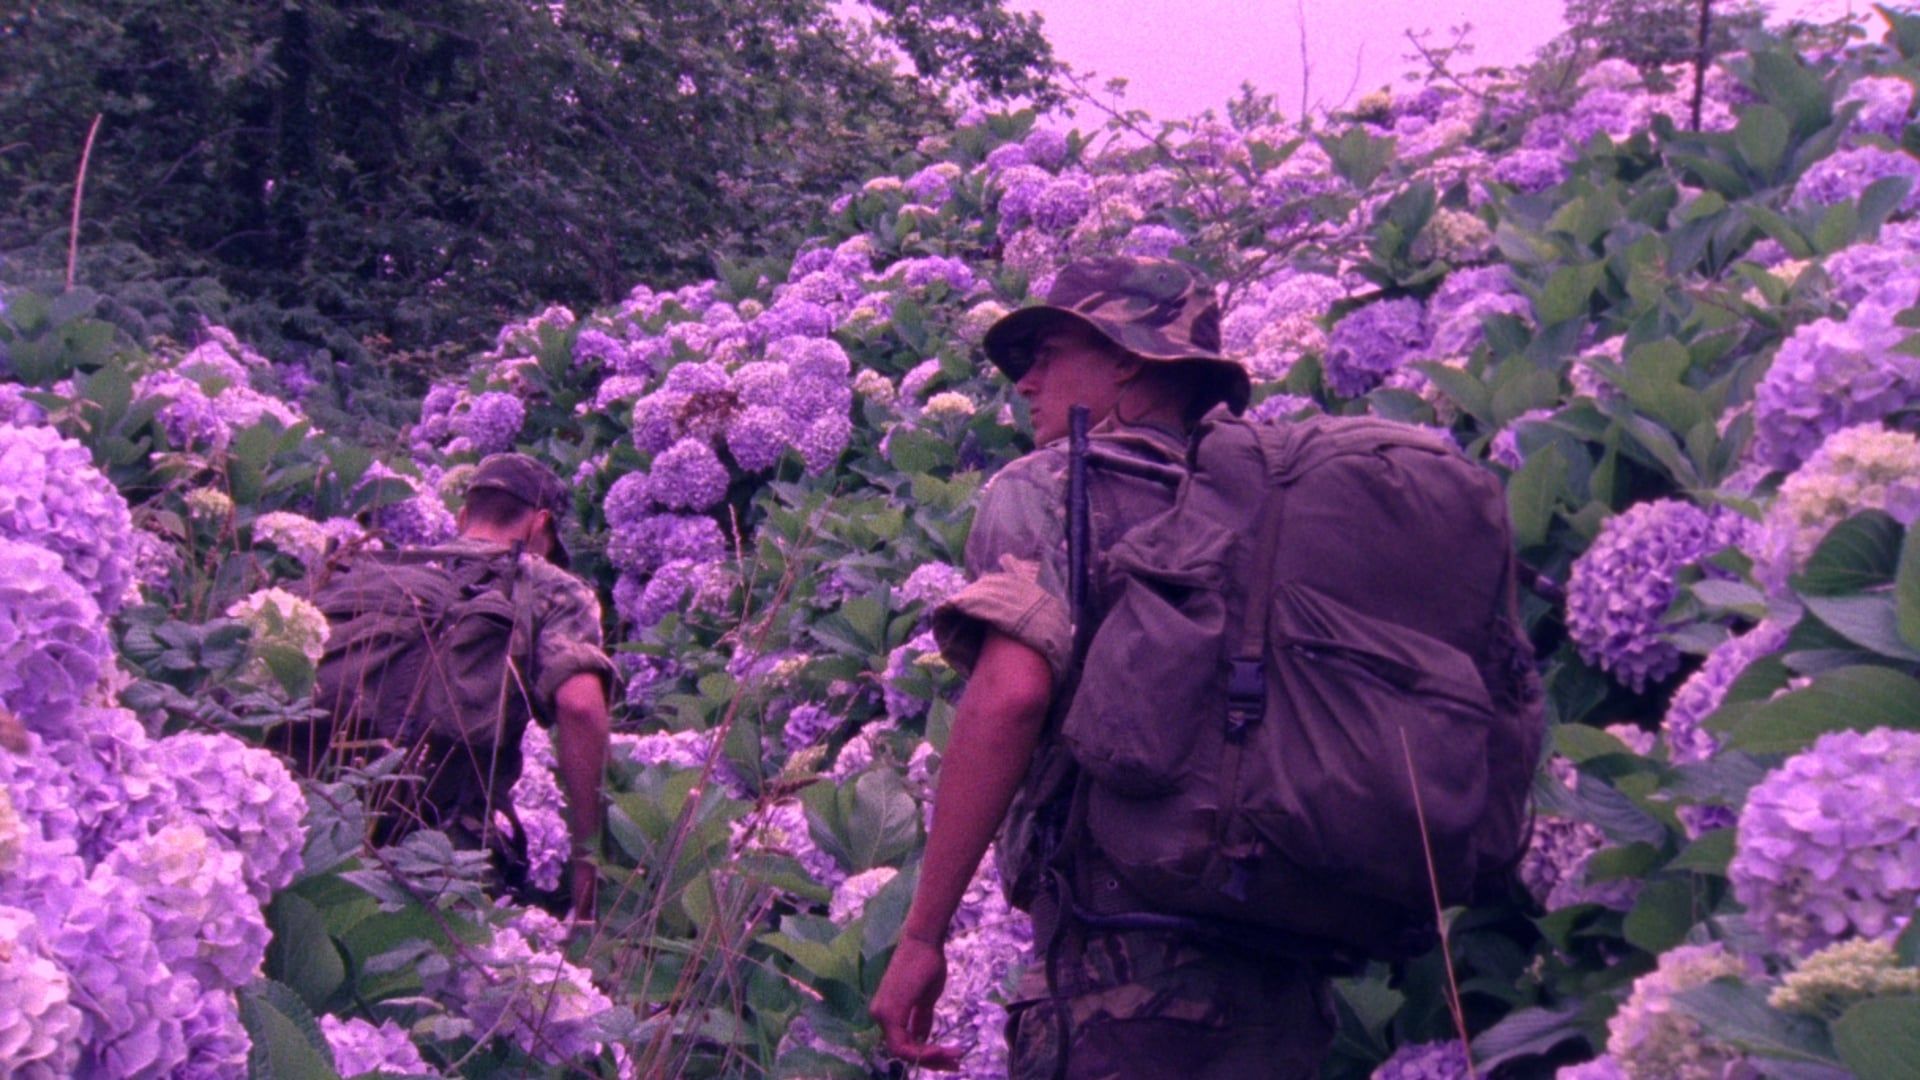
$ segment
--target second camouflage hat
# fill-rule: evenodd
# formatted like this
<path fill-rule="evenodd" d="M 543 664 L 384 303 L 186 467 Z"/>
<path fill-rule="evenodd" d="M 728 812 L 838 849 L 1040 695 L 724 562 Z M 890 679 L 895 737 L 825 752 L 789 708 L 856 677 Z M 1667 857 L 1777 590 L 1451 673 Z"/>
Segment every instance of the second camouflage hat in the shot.
<path fill-rule="evenodd" d="M 554 550 L 548 560 L 563 567 L 569 566 L 570 558 L 560 539 L 560 527 L 570 510 L 571 499 L 567 488 L 550 468 L 526 455 L 508 452 L 492 454 L 479 463 L 468 486 L 468 491 L 495 490 L 511 495 L 532 507 L 549 511 L 553 518 Z"/>
<path fill-rule="evenodd" d="M 1205 366 L 1220 380 L 1221 396 L 1236 413 L 1244 409 L 1250 398 L 1250 382 L 1243 366 L 1221 354 L 1220 311 L 1212 297 L 1183 266 L 1168 260 L 1114 256 L 1074 261 L 1059 271 L 1043 305 L 1024 308 L 999 319 L 988 331 L 982 344 L 989 358 L 1010 380 L 1018 381 L 1032 364 L 1032 350 L 1042 334 L 1066 321 L 1087 325 L 1115 344 L 1149 361 L 1192 363 Z"/>

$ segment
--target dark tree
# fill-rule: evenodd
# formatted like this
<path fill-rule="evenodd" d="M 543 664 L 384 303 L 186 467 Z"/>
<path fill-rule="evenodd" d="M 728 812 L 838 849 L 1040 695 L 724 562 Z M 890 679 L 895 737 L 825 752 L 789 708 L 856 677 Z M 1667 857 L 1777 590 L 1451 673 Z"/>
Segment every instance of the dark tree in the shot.
<path fill-rule="evenodd" d="M 561 4 L 490 0 L 72 1 L 14 6 L 0 21 L 0 279 L 62 271 L 75 168 L 89 122 L 105 115 L 87 184 L 80 279 L 139 292 L 162 319 L 232 296 L 226 315 L 257 334 L 352 348 L 356 339 L 416 347 L 483 334 L 503 319 L 543 302 L 606 303 L 640 280 L 673 281 L 711 273 L 716 259 L 749 257 L 788 245 L 837 191 L 908 153 L 920 136 L 950 125 L 946 91 L 960 88 L 985 99 L 1051 98 L 1054 65 L 1036 17 L 1006 11 L 1001 0 L 873 0 L 861 18 L 826 0 L 568 0 Z"/>

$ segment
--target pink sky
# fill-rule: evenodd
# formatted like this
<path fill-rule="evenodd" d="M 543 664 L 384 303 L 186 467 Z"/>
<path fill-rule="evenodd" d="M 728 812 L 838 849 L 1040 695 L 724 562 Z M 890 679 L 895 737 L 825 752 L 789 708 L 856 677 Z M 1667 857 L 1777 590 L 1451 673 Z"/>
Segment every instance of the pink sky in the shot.
<path fill-rule="evenodd" d="M 1458 0 L 1010 0 L 1014 8 L 1040 13 L 1057 54 L 1077 69 L 1129 80 L 1125 103 L 1168 119 L 1224 106 L 1244 81 L 1277 95 L 1285 113 L 1297 116 L 1302 99 L 1300 13 L 1303 9 L 1310 73 L 1307 88 L 1310 102 L 1324 109 L 1392 82 L 1417 68 L 1404 32 L 1431 28 L 1435 42 L 1452 38 L 1447 28 L 1471 22 L 1469 67 L 1520 63 L 1561 29 L 1561 0 L 1508 0 L 1499 4 Z M 1861 0 L 1774 0 L 1775 15 L 1871 9 Z"/>

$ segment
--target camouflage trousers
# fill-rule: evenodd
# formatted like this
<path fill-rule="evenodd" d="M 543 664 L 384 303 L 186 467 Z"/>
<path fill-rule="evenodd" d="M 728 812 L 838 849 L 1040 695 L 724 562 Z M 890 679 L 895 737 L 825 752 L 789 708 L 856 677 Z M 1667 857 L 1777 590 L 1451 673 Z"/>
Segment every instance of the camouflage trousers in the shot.
<path fill-rule="evenodd" d="M 1162 931 L 1095 931 L 1070 923 L 1057 932 L 1050 964 L 1044 956 L 1029 968 L 1008 1011 L 1009 1073 L 1012 1080 L 1078 1080 L 1298 1078 L 1315 1077 L 1334 1036 L 1335 1022 L 1326 980 L 1309 966 Z"/>

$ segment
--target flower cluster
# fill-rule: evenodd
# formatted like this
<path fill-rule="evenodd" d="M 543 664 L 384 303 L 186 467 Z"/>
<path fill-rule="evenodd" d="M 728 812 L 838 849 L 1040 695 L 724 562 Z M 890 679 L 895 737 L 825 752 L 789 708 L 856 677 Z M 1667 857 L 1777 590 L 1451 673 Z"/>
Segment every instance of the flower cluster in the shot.
<path fill-rule="evenodd" d="M 511 449 L 526 420 L 525 404 L 513 394 L 501 391 L 488 391 L 473 397 L 465 412 L 455 414 L 451 420 L 451 429 L 457 438 L 465 441 L 467 449 L 476 454 L 485 455 Z"/>
<path fill-rule="evenodd" d="M 1670 759 L 1677 764 L 1704 761 L 1719 751 L 1719 740 L 1702 726 L 1702 721 L 1720 707 L 1732 685 L 1754 661 L 1776 651 L 1786 642 L 1790 625 L 1780 621 L 1765 621 L 1744 634 L 1728 639 L 1710 653 L 1700 668 L 1681 683 L 1671 699 L 1663 722 L 1663 735 Z"/>
<path fill-rule="evenodd" d="M 27 542 L 59 556 L 64 572 L 86 589 L 102 612 L 111 616 L 121 608 L 132 580 L 133 534 L 128 503 L 94 464 L 86 448 L 48 428 L 0 425 L 0 538 Z"/>
<path fill-rule="evenodd" d="M 1831 944 L 1801 961 L 1769 995 L 1769 1004 L 1776 1009 L 1836 1020 L 1854 1003 L 1875 996 L 1920 995 L 1920 968 L 1900 966 L 1894 944 L 1887 939 L 1859 938 Z"/>
<path fill-rule="evenodd" d="M 1467 1048 L 1457 1039 L 1444 1039 L 1439 1041 L 1404 1045 L 1372 1072 L 1370 1080 L 1459 1080 L 1469 1075 Z"/>
<path fill-rule="evenodd" d="M 1882 510 L 1906 526 L 1920 519 L 1920 437 L 1884 429 L 1874 423 L 1836 431 L 1783 483 L 1766 516 L 1757 551 L 1757 573 L 1768 585 L 1778 588 L 1805 563 L 1827 532 L 1842 520 L 1869 509 Z"/>
<path fill-rule="evenodd" d="M 98 686 L 113 666 L 112 647 L 98 607 L 89 593 L 64 572 L 60 556 L 29 544 L 0 538 L 0 706 L 26 723 L 29 729 L 51 734 L 61 730 L 89 692 Z"/>
<path fill-rule="evenodd" d="M 506 1038 L 530 1056 L 548 1064 L 561 1065 L 598 1052 L 607 1042 L 610 1024 L 620 1011 L 591 981 L 590 973 L 567 960 L 560 948 L 562 932 L 553 918 L 536 909 L 522 909 L 505 925 L 495 927 L 491 940 L 451 974 L 448 985 L 441 988 L 458 1014 L 477 1032 L 490 1032 Z"/>
<path fill-rule="evenodd" d="M 254 897 L 265 905 L 276 891 L 290 884 L 301 868 L 307 806 L 298 784 L 278 757 L 227 734 L 187 732 L 156 741 L 151 752 L 156 771 L 170 779 L 180 811 L 241 856 L 241 868 Z"/>
<path fill-rule="evenodd" d="M 1739 818 L 1736 853 L 1729 870 L 1735 896 L 1747 907 L 1749 919 L 1784 953 L 1800 957 L 1851 936 L 1876 937 L 1896 929 L 1920 900 L 1920 793 L 1912 782 L 1920 763 L 1920 734 L 1879 729 L 1871 732 L 1836 732 L 1821 736 L 1809 749 L 1789 759 L 1752 790 Z"/>
<path fill-rule="evenodd" d="M 1681 662 L 1678 650 L 1661 636 L 1670 629 L 1665 614 L 1677 593 L 1679 572 L 1740 541 L 1750 532 L 1746 520 L 1728 512 L 1703 510 L 1682 500 L 1662 499 L 1636 505 L 1607 521 L 1592 546 L 1574 563 L 1568 586 L 1567 617 L 1569 632 L 1582 657 L 1637 691 L 1672 674 Z"/>
<path fill-rule="evenodd" d="M 1910 212 L 1920 207 L 1920 162 L 1907 153 L 1870 146 L 1861 146 L 1840 151 L 1813 164 L 1801 177 L 1795 187 L 1793 199 L 1796 204 L 1822 207 L 1857 200 L 1872 183 L 1891 177 L 1908 180 L 1909 188 L 1900 208 Z"/>
<path fill-rule="evenodd" d="M 1616 1060 L 1626 1076 L 1635 1080 L 1720 1080 L 1726 1068 L 1739 1059 L 1739 1053 L 1713 1038 L 1711 1033 L 1678 1009 L 1672 999 L 1679 993 L 1725 977 L 1739 977 L 1750 973 L 1748 964 L 1718 943 L 1710 945 L 1681 945 L 1662 955 L 1655 971 L 1637 980 L 1627 1000 L 1609 1022 L 1608 1053 Z"/>
<path fill-rule="evenodd" d="M 406 1032 L 389 1020 L 377 1025 L 359 1018 L 341 1019 L 331 1015 L 322 1015 L 319 1019 L 321 1030 L 333 1052 L 335 1069 L 342 1077 L 352 1077 L 370 1073 L 407 1076 L 433 1073 Z"/>
<path fill-rule="evenodd" d="M 1895 323 L 1896 309 L 1873 305 L 1858 308 L 1844 321 L 1821 319 L 1800 328 L 1782 345 L 1755 392 L 1753 459 L 1773 469 L 1792 470 L 1805 461 L 1824 439 L 1841 428 L 1872 422 L 1920 403 L 1920 358 L 1900 352 L 1897 347 L 1909 332 Z"/>
<path fill-rule="evenodd" d="M 538 724 L 528 724 L 521 743 L 523 768 L 511 791 L 509 801 L 525 832 L 529 865 L 528 880 L 536 889 L 549 890 L 558 889 L 571 854 L 570 837 L 564 814 L 564 801 L 557 780 L 557 764 L 550 735 Z M 496 811 L 497 825 L 509 833 L 512 827 L 504 811 Z"/>
<path fill-rule="evenodd" d="M 1337 323 L 1329 336 L 1324 361 L 1328 389 L 1342 397 L 1355 398 L 1367 392 L 1400 367 L 1423 353 L 1430 340 L 1421 303 L 1410 298 L 1377 302 L 1352 311 Z"/>
<path fill-rule="evenodd" d="M 325 615 L 309 601 L 277 587 L 270 587 L 237 600 L 225 612 L 227 617 L 237 619 L 251 632 L 250 650 L 255 659 L 250 675 L 257 680 L 269 676 L 269 668 L 265 658 L 269 650 L 287 650 L 306 658 L 310 664 L 318 665 L 331 629 Z"/>

